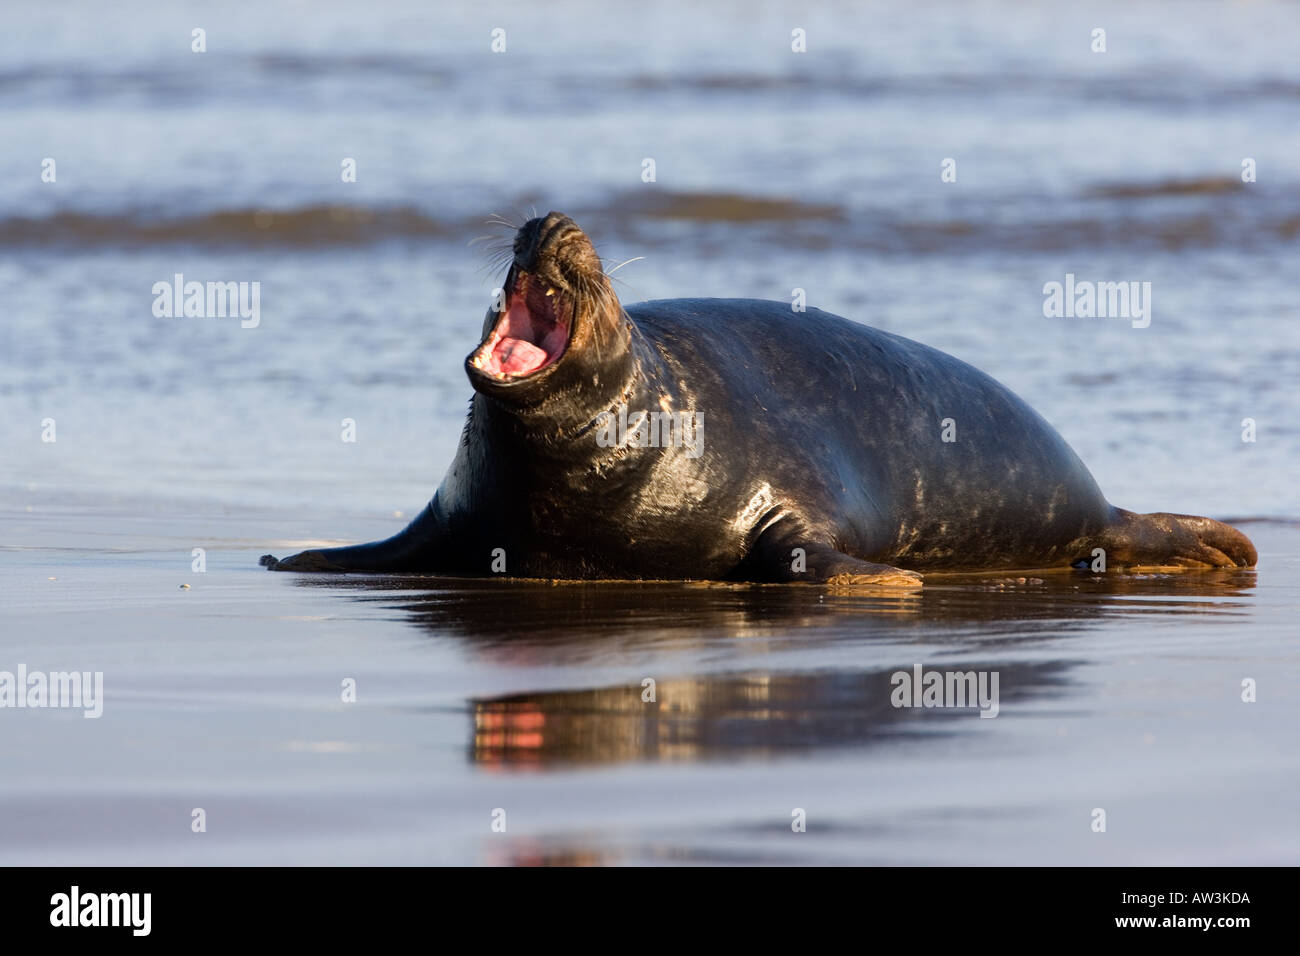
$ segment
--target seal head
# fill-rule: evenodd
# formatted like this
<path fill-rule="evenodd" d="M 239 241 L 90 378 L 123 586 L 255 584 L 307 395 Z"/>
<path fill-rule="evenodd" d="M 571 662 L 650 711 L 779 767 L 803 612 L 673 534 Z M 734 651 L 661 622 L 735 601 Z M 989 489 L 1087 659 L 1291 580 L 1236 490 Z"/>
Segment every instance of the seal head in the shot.
<path fill-rule="evenodd" d="M 513 259 L 498 302 L 487 312 L 480 344 L 464 361 L 472 387 L 499 408 L 520 418 L 557 420 L 592 414 L 618 393 L 631 369 L 631 330 L 590 239 L 568 216 L 554 212 L 524 223 L 513 240 Z M 558 404 L 568 405 L 568 414 L 558 415 Z"/>

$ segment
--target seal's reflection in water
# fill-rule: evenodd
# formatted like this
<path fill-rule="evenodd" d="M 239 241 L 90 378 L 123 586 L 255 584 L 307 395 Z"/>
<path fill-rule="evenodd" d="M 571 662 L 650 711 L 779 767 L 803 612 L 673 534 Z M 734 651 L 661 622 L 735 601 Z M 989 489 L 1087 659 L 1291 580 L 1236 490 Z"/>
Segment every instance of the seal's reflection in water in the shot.
<path fill-rule="evenodd" d="M 772 756 L 840 746 L 859 746 L 909 731 L 914 711 L 891 706 L 890 670 L 799 673 L 763 673 L 670 679 L 656 682 L 654 702 L 645 702 L 641 685 L 526 694 L 472 702 L 474 724 L 470 755 L 474 762 L 515 770 L 548 765 L 607 764 L 636 760 L 689 761 Z M 1000 673 L 1001 705 L 1064 684 L 1065 662 L 991 665 Z M 947 718 L 975 715 L 974 708 L 929 711 Z M 960 671 L 990 668 L 961 665 Z"/>
<path fill-rule="evenodd" d="M 349 589 L 357 599 L 399 609 L 436 638 L 463 641 L 472 654 L 506 666 L 622 667 L 636 676 L 613 685 L 522 693 L 468 701 L 472 717 L 469 758 L 482 766 L 509 771 L 639 761 L 704 761 L 761 757 L 871 744 L 906 733 L 943 733 L 976 716 L 976 709 L 896 709 L 890 703 L 892 673 L 923 660 L 927 670 L 998 671 L 1001 707 L 1026 699 L 1065 696 L 1073 666 L 1088 658 L 1086 636 L 1107 624 L 1132 633 L 1135 645 L 1147 640 L 1143 617 L 1248 615 L 1256 572 L 1232 570 L 1189 574 L 1091 575 L 1080 571 L 1011 577 L 995 575 L 930 576 L 924 590 L 903 596 L 835 595 L 813 588 L 661 583 L 582 584 L 439 578 L 313 578 L 303 583 Z M 655 701 L 643 700 L 642 675 L 655 676 Z M 1015 659 L 1032 649 L 1033 660 Z"/>

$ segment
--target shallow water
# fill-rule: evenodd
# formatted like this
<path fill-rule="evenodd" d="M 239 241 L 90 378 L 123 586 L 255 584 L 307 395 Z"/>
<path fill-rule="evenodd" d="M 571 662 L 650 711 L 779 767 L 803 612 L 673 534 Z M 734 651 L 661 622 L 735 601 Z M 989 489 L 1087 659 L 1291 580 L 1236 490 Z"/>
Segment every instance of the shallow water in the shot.
<path fill-rule="evenodd" d="M 0 668 L 103 670 L 107 701 L 97 722 L 59 710 L 0 711 L 0 859 L 9 862 L 1135 862 L 1295 862 L 1299 662 L 1293 616 L 1300 586 L 1297 254 L 1300 248 L 1300 70 L 1293 51 L 1300 10 L 1286 3 L 1026 5 L 995 2 L 901 7 L 661 4 L 630 28 L 599 4 L 436 9 L 424 4 L 225 4 L 220 13 L 177 5 L 73 3 L 8 11 L 0 46 L 0 622 Z M 1118 506 L 1239 518 L 1261 549 L 1259 572 L 1098 578 L 1085 574 L 933 579 L 919 596 L 851 598 L 802 589 L 309 579 L 262 572 L 259 553 L 387 536 L 425 504 L 452 455 L 470 391 L 462 369 L 495 282 L 474 239 L 492 211 L 514 217 L 535 207 L 572 213 L 615 265 L 625 301 L 677 295 L 791 297 L 947 350 L 1004 381 L 1059 428 Z M 916 665 L 1000 673 L 1000 716 L 891 708 L 889 674 Z M 1043 285 L 1065 277 L 1152 282 L 1152 324 L 1043 317 Z M 154 318 L 152 285 L 173 277 L 261 282 L 261 320 Z M 492 27 L 507 27 L 508 53 L 487 52 Z M 808 29 L 809 53 L 789 53 L 793 25 Z M 1108 53 L 1088 52 L 1090 29 L 1108 29 Z M 208 53 L 188 50 L 195 25 L 208 29 Z M 339 182 L 342 157 L 358 160 L 358 182 Z M 958 182 L 940 183 L 940 160 L 957 158 Z M 208 833 L 190 833 L 192 808 L 208 810 Z M 808 810 L 808 833 L 790 833 L 792 808 Z M 1108 809 L 1108 833 L 1090 832 L 1092 808 Z M 1242 157 L 1257 160 L 1258 182 L 1240 182 Z M 57 182 L 40 182 L 41 158 L 57 159 Z M 1259 681 L 1258 703 L 1240 702 L 1244 678 Z M 507 809 L 507 834 L 488 829 L 496 807 Z M 342 419 L 357 421 L 357 443 L 339 441 Z M 357 680 L 357 703 L 339 701 L 345 677 Z M 643 158 L 656 159 L 657 182 L 640 182 Z M 207 572 L 191 572 L 192 548 L 206 549 Z M 640 701 L 642 679 L 656 680 L 657 702 Z"/>
<path fill-rule="evenodd" d="M 813 588 L 645 584 L 558 585 L 477 580 L 338 578 L 265 574 L 247 542 L 213 537 L 207 573 L 191 574 L 177 516 L 141 508 L 113 519 L 133 529 L 113 534 L 100 514 L 94 546 L 70 517 L 35 513 L 18 524 L 35 546 L 0 552 L 8 653 L 34 670 L 103 669 L 106 707 L 98 721 L 58 710 L 6 712 L 0 846 L 11 863 L 1294 863 L 1300 849 L 1292 792 L 1300 761 L 1294 743 L 1300 672 L 1291 613 L 1300 597 L 1300 528 L 1252 524 L 1263 570 L 1173 575 L 934 576 L 919 595 L 828 596 Z M 892 673 L 934 669 L 999 673 L 999 714 L 986 720 L 975 711 L 891 707 Z M 214 536 L 235 522 L 261 536 L 279 519 L 244 512 L 197 519 Z M 189 832 L 193 807 L 207 811 L 207 833 Z M 1090 831 L 1094 808 L 1107 810 L 1107 833 Z M 1257 681 L 1258 702 L 1240 700 L 1244 678 Z M 790 831 L 793 809 L 807 812 L 807 833 Z M 506 833 L 490 832 L 494 810 L 506 810 Z M 356 681 L 356 702 L 341 702 L 343 679 Z M 655 702 L 642 701 L 645 679 L 655 680 Z"/>

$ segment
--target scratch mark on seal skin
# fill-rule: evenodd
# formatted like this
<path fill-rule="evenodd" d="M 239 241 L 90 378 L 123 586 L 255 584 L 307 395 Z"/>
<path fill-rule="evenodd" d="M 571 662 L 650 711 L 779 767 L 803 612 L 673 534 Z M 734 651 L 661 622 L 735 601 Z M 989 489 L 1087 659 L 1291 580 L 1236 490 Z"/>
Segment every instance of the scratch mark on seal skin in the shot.
<path fill-rule="evenodd" d="M 660 460 L 653 466 L 653 476 L 640 496 L 641 500 L 655 508 L 680 510 L 684 506 L 690 507 L 702 503 L 708 495 L 710 487 L 708 483 L 686 474 L 680 474 L 682 456 L 671 453 L 660 456 Z M 679 472 L 671 478 L 665 476 L 674 472 Z"/>
<path fill-rule="evenodd" d="M 1043 516 L 1045 521 L 1049 524 L 1055 520 L 1058 507 L 1064 507 L 1068 502 L 1069 497 L 1067 489 L 1062 485 L 1058 484 L 1054 490 L 1052 495 L 1047 505 Z"/>
<path fill-rule="evenodd" d="M 743 535 L 749 532 L 759 517 L 772 510 L 774 498 L 771 486 L 768 482 L 763 481 L 742 511 L 733 520 L 732 525 L 736 532 Z"/>

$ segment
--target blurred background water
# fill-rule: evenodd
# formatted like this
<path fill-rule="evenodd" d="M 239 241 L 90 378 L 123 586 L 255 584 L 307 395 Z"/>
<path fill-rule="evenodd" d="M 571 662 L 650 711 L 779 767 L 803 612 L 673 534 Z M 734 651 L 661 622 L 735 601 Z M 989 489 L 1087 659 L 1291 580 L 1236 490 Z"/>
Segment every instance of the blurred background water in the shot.
<path fill-rule="evenodd" d="M 258 733 L 292 718 L 240 701 L 231 717 L 217 688 L 228 653 L 236 674 L 266 666 L 301 706 L 303 656 L 265 652 L 269 633 L 301 651 L 432 675 L 432 717 L 415 704 L 367 738 L 401 800 L 477 788 L 484 749 L 444 749 L 438 784 L 404 763 L 428 719 L 442 748 L 497 712 L 481 699 L 595 686 L 588 664 L 634 679 L 665 662 L 707 714 L 712 702 L 753 698 L 753 679 L 831 719 L 784 747 L 744 720 L 693 754 L 683 826 L 701 833 L 732 759 L 808 759 L 802 772 L 828 781 L 862 736 L 833 732 L 835 706 L 872 708 L 860 623 L 843 617 L 795 658 L 732 658 L 732 641 L 765 612 L 741 610 L 713 631 L 688 607 L 675 630 L 630 659 L 588 591 L 536 614 L 538 630 L 571 620 L 590 659 L 552 658 L 547 640 L 504 658 L 450 638 L 492 630 L 477 611 L 430 620 L 390 594 L 384 607 L 254 574 L 253 558 L 273 540 L 358 539 L 387 535 L 430 497 L 456 446 L 470 389 L 462 371 L 495 282 L 472 238 L 499 233 L 485 219 L 558 209 L 575 217 L 610 264 L 641 255 L 617 274 L 625 301 L 680 296 L 791 298 L 945 349 L 1005 382 L 1061 430 L 1116 505 L 1272 521 L 1243 527 L 1273 548 L 1261 566 L 1281 589 L 1255 605 L 1253 578 L 1190 587 L 1200 643 L 1161 674 L 1188 668 L 1192 700 L 1243 655 L 1295 676 L 1285 611 L 1296 601 L 1296 555 L 1300 274 L 1300 5 L 1279 2 L 1030 4 L 1003 0 L 909 4 L 654 3 L 627 10 L 598 4 L 98 3 L 7 5 L 0 41 L 0 560 L 10 617 L 5 660 L 73 666 L 132 661 L 129 748 L 166 781 L 179 744 L 161 736 L 196 695 L 240 728 L 225 755 L 243 759 L 253 820 L 273 831 L 257 801 L 321 782 L 298 764 L 282 773 L 258 761 Z M 1271 747 L 1299 712 L 1292 697 L 1253 750 L 1183 698 L 1164 718 L 1185 737 L 1172 753 L 1121 756 L 1108 781 L 1121 787 L 1145 764 L 1219 793 L 1186 764 L 1205 748 L 1294 781 L 1295 761 Z M 1066 631 L 1078 615 L 1050 601 L 1011 599 L 999 615 L 981 603 L 956 622 L 921 614 L 927 655 L 952 642 Z M 261 282 L 261 324 L 244 330 L 237 319 L 155 318 L 152 285 L 179 273 L 188 279 Z M 1152 283 L 1152 323 L 1043 317 L 1043 285 L 1065 278 Z M 72 782 L 52 804 L 36 784 L 68 741 L 29 713 L 21 741 L 1 725 L 18 770 L 11 822 L 86 812 Z M 140 576 L 187 572 L 194 545 L 208 546 L 217 603 L 193 602 L 198 618 L 153 617 Z M 1046 764 L 1073 781 L 1080 768 L 1023 728 L 969 757 L 1014 787 Z M 1268 800 L 1211 858 L 1295 859 L 1296 825 Z M 537 836 L 540 858 L 662 859 L 607 820 L 601 838 Z M 1241 806 L 1214 794 L 1180 813 L 1152 803 L 1149 819 L 1185 822 L 1122 858 L 1181 860 L 1200 813 L 1236 814 Z M 603 709 L 580 695 L 533 706 L 569 728 L 529 759 L 565 765 L 594 731 L 572 715 Z M 953 859 L 919 830 L 880 849 L 869 826 L 846 844 L 850 855 L 903 862 Z M 1083 615 L 1118 647 L 1148 647 L 1128 599 L 1105 595 Z M 1098 714 L 1096 752 L 1115 746 L 1107 680 L 1101 678 L 1069 707 Z M 1086 858 L 1072 843 L 1017 841 L 999 830 L 1003 860 Z M 955 848 L 982 845 L 959 821 L 990 809 L 990 795 L 935 810 Z M 890 799 L 919 799 L 952 755 L 938 745 Z M 455 861 L 532 859 L 429 836 L 430 857 Z M 655 804 L 658 775 L 628 768 L 600 786 Z M 567 770 L 548 785 L 560 830 L 581 826 L 561 809 L 589 771 Z M 320 859 L 339 819 L 328 816 L 288 859 Z M 1059 649 L 1001 666 L 1063 666 Z M 91 790 L 131 789 L 106 767 Z M 198 635 L 192 646 L 155 640 L 169 628 Z M 226 859 L 276 862 L 247 845 Z M 357 421 L 357 443 L 339 441 L 341 419 Z M 677 836 L 667 858 L 701 858 Z M 809 621 L 785 614 L 781 634 L 800 633 Z M 791 52 L 793 28 L 807 30 L 807 53 Z M 148 847 L 148 812 L 128 829 Z M 57 421 L 57 443 L 40 441 L 44 418 Z M 79 582 L 52 600 L 47 578 Z M 634 593 L 615 619 L 646 612 Z M 1258 441 L 1242 442 L 1242 419 L 1257 421 Z M 206 30 L 206 53 L 191 52 L 193 28 Z M 944 159 L 956 159 L 957 182 L 940 181 Z M 1091 52 L 1095 27 L 1106 29 L 1106 53 Z M 57 181 L 41 182 L 43 159 L 56 160 Z M 640 768 L 638 746 L 608 729 Z M 505 29 L 506 52 L 491 52 L 493 29 Z M 346 158 L 356 160 L 357 182 L 339 177 Z M 141 859 L 189 858 L 174 846 Z M 731 859 L 715 840 L 703 859 Z M 1241 182 L 1247 157 L 1259 179 Z M 95 844 L 108 862 L 121 847 Z"/>
<path fill-rule="evenodd" d="M 1300 236 L 1300 67 L 1294 59 L 1300 12 L 1286 3 L 1058 5 L 1005 3 L 927 5 L 839 4 L 811 10 L 729 3 L 650 5 L 634 19 L 599 5 L 264 4 L 27 6 L 9 11 L 0 49 L 0 298 L 5 308 L 0 388 L 5 406 L 1 482 L 15 490 L 30 481 L 172 497 L 199 495 L 368 509 L 417 508 L 454 448 L 469 390 L 461 369 L 495 282 L 472 238 L 493 232 L 486 217 L 561 209 L 585 225 L 609 263 L 645 255 L 619 272 L 625 300 L 708 294 L 786 299 L 803 287 L 811 304 L 948 350 L 1003 380 L 1057 425 L 1121 506 L 1227 515 L 1300 515 L 1300 494 L 1288 468 L 1300 447 L 1291 386 L 1300 371 L 1294 287 Z M 1152 282 L 1153 322 L 1043 318 L 1043 285 L 1069 273 L 1081 279 Z M 262 282 L 262 324 L 153 317 L 153 282 L 186 278 Z M 59 423 L 57 448 L 36 441 L 45 416 Z M 358 421 L 357 445 L 337 441 L 342 417 Z M 793 27 L 807 30 L 808 53 L 790 52 Z M 1090 52 L 1093 27 L 1107 29 L 1107 53 Z M 191 53 L 191 29 L 207 30 L 207 53 Z M 1241 183 L 1242 159 L 1256 160 L 1258 182 Z M 957 182 L 940 182 L 941 161 L 957 160 Z M 1244 417 L 1258 422 L 1259 441 L 1241 442 Z M 506 29 L 506 53 L 490 52 L 493 28 Z M 43 158 L 56 159 L 57 182 L 40 181 Z M 356 159 L 357 182 L 341 182 L 342 159 Z M 645 157 L 656 160 L 656 183 L 640 181 Z"/>

